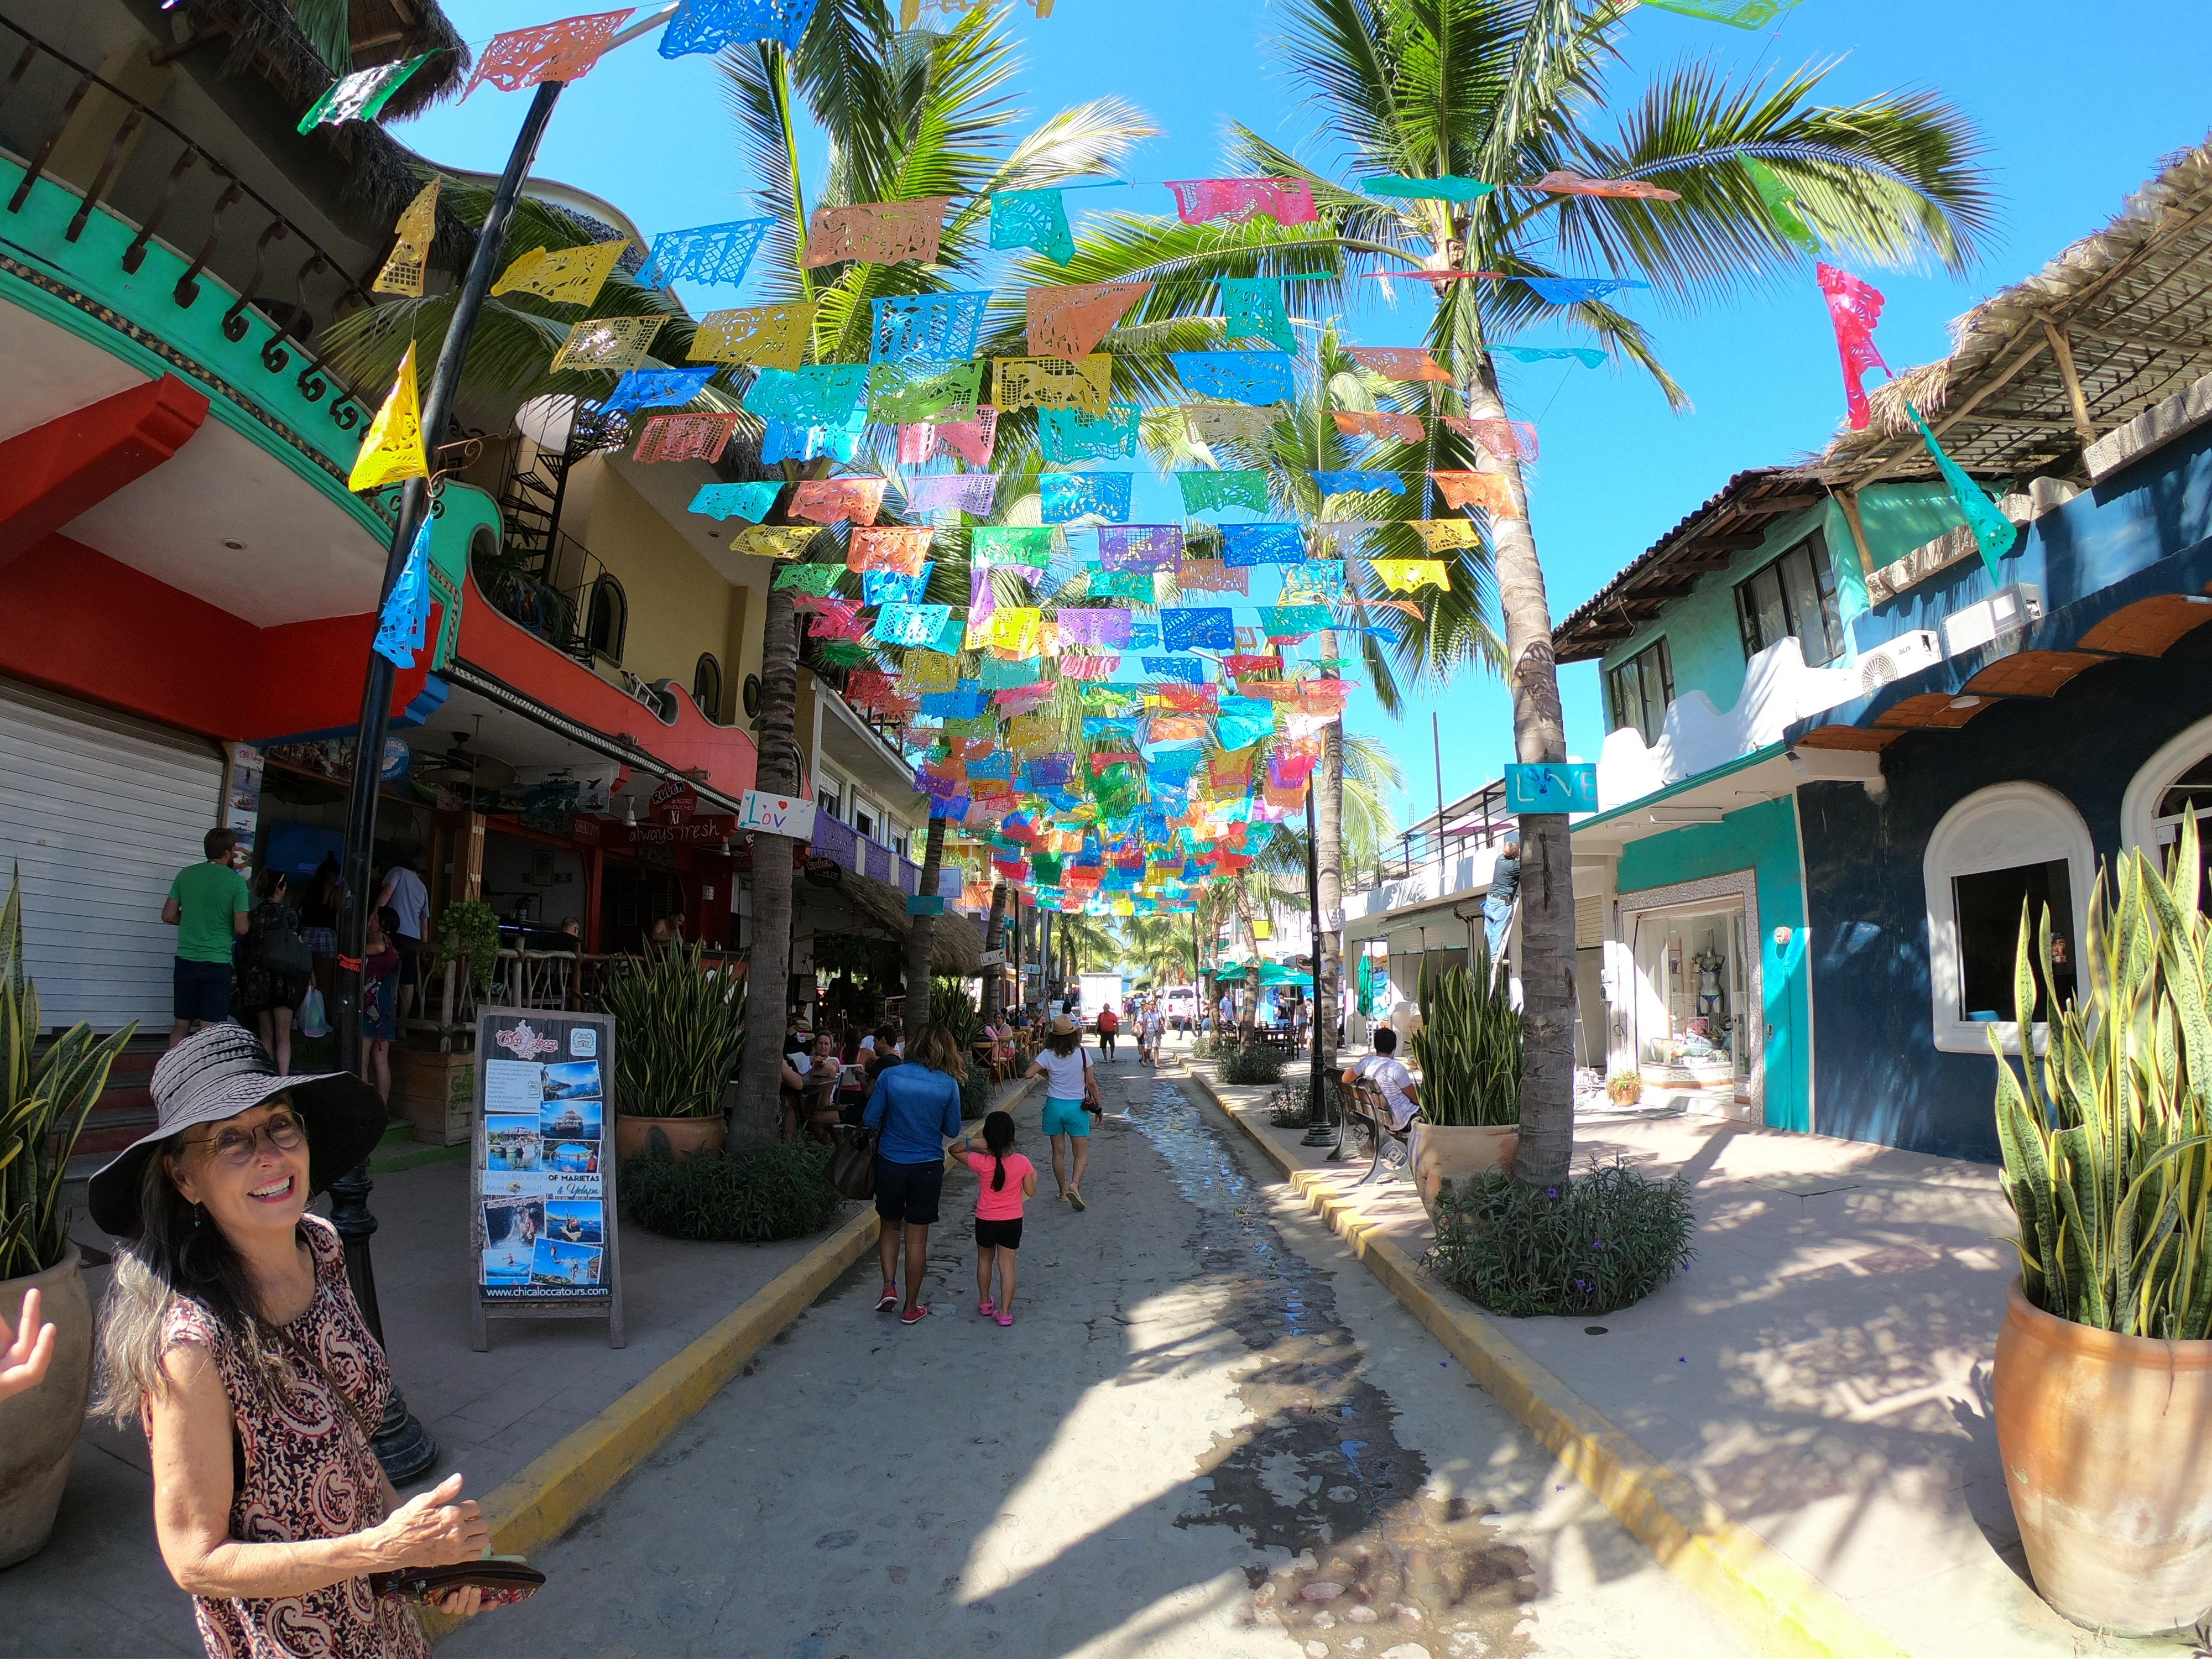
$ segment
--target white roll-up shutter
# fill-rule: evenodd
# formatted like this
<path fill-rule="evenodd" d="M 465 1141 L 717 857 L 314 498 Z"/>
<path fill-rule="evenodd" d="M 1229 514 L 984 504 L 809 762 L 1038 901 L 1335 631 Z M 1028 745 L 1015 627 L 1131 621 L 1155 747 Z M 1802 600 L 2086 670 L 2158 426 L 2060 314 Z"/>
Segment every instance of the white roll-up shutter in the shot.
<path fill-rule="evenodd" d="M 103 1032 L 137 1019 L 143 1034 L 166 1030 L 170 1022 L 176 930 L 159 920 L 171 881 L 179 869 L 203 858 L 203 837 L 219 822 L 224 764 L 214 742 L 0 678 L 0 884 L 21 866 L 27 966 L 40 994 L 42 1025 L 51 1028 L 85 1020 Z"/>

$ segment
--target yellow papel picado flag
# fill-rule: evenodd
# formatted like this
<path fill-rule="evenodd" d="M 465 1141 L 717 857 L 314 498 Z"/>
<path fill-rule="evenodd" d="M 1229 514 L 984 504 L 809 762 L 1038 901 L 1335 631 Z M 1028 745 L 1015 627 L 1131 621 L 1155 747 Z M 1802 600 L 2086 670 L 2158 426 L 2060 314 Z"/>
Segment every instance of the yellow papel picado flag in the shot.
<path fill-rule="evenodd" d="M 550 252 L 540 246 L 515 258 L 490 290 L 495 295 L 520 290 L 556 303 L 589 305 L 597 296 L 629 241 L 626 239 Z"/>
<path fill-rule="evenodd" d="M 371 423 L 349 479 L 349 490 L 380 489 L 405 479 L 428 477 L 428 472 L 421 425 L 414 344 L 410 342 L 399 366 L 393 387 Z"/>
<path fill-rule="evenodd" d="M 440 185 L 434 178 L 420 191 L 397 222 L 395 246 L 373 284 L 374 291 L 419 298 L 423 295 L 428 258 L 435 232 L 435 219 Z"/>

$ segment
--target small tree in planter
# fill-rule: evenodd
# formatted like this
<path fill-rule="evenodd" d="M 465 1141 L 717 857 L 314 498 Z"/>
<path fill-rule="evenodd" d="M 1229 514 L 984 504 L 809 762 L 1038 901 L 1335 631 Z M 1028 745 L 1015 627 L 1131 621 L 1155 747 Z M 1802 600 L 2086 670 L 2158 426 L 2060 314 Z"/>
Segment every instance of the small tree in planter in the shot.
<path fill-rule="evenodd" d="M 94 1320 L 61 1195 L 67 1163 L 116 1057 L 136 1034 L 135 1023 L 101 1040 L 82 1022 L 40 1048 L 40 1005 L 35 987 L 25 975 L 19 870 L 0 912 L 0 1309 L 12 1329 L 21 1328 L 23 1300 L 33 1289 L 41 1295 L 41 1319 L 57 1327 L 55 1349 L 44 1383 L 0 1404 L 0 1568 L 27 1558 L 43 1547 L 52 1529 L 91 1388 Z"/>
<path fill-rule="evenodd" d="M 2015 1012 L 2023 1053 L 2016 1062 L 1992 1030 L 2003 1189 L 2018 1221 L 2021 1277 L 2012 1285 L 1996 1352 L 1994 1412 L 2002 1465 L 2036 1589 L 2067 1618 L 2123 1636 L 2186 1629 L 2212 1609 L 2212 921 L 2202 912 L 2197 827 L 2187 819 L 2166 876 L 2139 850 L 2121 856 L 2114 902 L 2101 878 L 2093 899 L 2075 1001 L 2063 1008 L 2045 1006 L 2051 975 L 2051 921 L 2024 914 L 2015 969 Z"/>
<path fill-rule="evenodd" d="M 1478 953 L 1474 968 L 1422 974 L 1418 994 L 1422 1021 L 1412 1041 L 1413 1054 L 1421 1072 L 1422 1121 L 1415 1126 L 1409 1147 L 1418 1189 L 1431 1213 L 1443 1183 L 1512 1167 L 1519 1141 L 1522 1021 L 1501 975 L 1493 975 L 1488 953 Z"/>
<path fill-rule="evenodd" d="M 601 991 L 602 1008 L 617 1018 L 617 1157 L 624 1160 L 649 1146 L 656 1132 L 674 1156 L 723 1146 L 727 1131 L 722 1114 L 723 1092 L 736 1074 L 745 1038 L 746 981 L 728 968 L 707 969 L 702 945 L 653 951 L 623 963 Z"/>

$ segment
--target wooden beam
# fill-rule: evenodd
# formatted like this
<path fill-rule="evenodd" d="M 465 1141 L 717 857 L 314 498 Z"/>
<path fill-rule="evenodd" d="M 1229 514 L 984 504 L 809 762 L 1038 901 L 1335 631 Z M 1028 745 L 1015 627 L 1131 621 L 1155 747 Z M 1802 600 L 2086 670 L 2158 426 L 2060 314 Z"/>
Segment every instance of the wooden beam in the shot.
<path fill-rule="evenodd" d="M 2078 331 L 2095 339 L 2112 343 L 2157 351 L 2175 350 L 2196 356 L 2212 356 L 2212 341 L 2152 337 L 2118 331 L 2086 322 L 2077 319 L 2069 319 L 2066 326 L 2070 331 Z M 2051 325 L 2046 319 L 2045 326 Z"/>
<path fill-rule="evenodd" d="M 1991 375 L 1960 404 L 1929 423 L 1930 431 L 1939 438 L 2023 371 L 2049 346 L 2049 340 L 2038 331 L 2005 368 Z M 1851 487 L 1860 489 L 1881 478 L 1887 471 L 1913 454 L 1925 453 L 1916 432 L 1913 442 L 1894 450 L 1857 474 Z"/>
<path fill-rule="evenodd" d="M 2094 442 L 2099 435 L 2091 418 L 2066 333 L 2047 316 L 2039 319 L 2051 345 L 2068 396 L 2075 430 L 2086 446 Z"/>

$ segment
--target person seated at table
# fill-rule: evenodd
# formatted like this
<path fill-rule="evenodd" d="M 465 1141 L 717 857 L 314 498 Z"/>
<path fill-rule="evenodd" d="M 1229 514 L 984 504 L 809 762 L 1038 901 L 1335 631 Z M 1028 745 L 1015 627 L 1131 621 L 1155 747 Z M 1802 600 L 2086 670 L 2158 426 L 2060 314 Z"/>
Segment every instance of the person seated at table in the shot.
<path fill-rule="evenodd" d="M 902 1062 L 901 1031 L 897 1026 L 886 1023 L 878 1028 L 869 1039 L 864 1067 L 870 1087 L 883 1071 Z"/>

